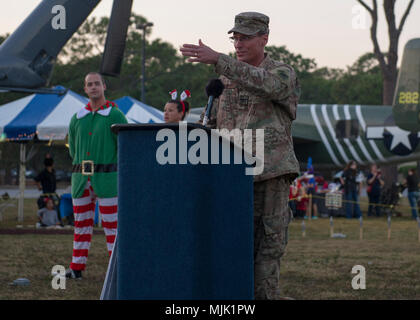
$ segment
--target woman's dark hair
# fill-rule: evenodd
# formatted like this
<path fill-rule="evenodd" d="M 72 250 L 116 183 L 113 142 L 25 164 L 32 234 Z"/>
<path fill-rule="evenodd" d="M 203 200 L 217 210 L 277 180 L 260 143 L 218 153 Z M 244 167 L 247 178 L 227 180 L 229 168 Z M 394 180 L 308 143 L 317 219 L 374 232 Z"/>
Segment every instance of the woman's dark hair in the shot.
<path fill-rule="evenodd" d="M 171 103 L 176 104 L 178 112 L 183 112 L 182 120 L 184 120 L 186 113 L 188 113 L 189 109 L 189 105 L 187 101 L 183 100 L 185 101 L 175 100 L 172 99 L 167 102 L 167 103 Z"/>
<path fill-rule="evenodd" d="M 349 169 L 350 169 L 351 165 L 356 164 L 357 165 L 356 161 L 352 160 L 350 160 L 347 164 L 344 170 L 345 171 Z"/>

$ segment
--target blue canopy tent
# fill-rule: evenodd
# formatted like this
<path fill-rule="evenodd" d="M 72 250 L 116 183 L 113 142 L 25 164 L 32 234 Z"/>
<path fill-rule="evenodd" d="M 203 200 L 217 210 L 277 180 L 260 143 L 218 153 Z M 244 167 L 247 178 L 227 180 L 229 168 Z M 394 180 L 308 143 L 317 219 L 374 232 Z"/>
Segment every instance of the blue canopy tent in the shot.
<path fill-rule="evenodd" d="M 88 99 L 76 93 L 61 86 L 58 86 L 54 88 L 65 92 L 64 94 L 57 94 L 51 93 L 45 94 L 37 93 L 0 106 L 0 141 L 10 141 L 21 142 L 20 154 L 20 192 L 18 216 L 18 221 L 23 221 L 23 202 L 25 185 L 26 159 L 26 144 L 22 142 L 30 141 L 36 137 L 40 140 L 48 141 L 57 140 L 65 140 L 68 132 L 68 127 L 72 116 L 87 104 Z M 156 123 L 163 122 L 163 113 L 155 108 L 144 104 L 130 97 L 123 97 L 115 101 L 121 110 L 127 117 L 128 123 Z"/>
<path fill-rule="evenodd" d="M 68 90 L 65 94 L 61 95 L 57 94 L 34 94 L 0 106 L 0 135 L 3 140 L 14 141 L 23 141 L 32 140 L 36 135 L 39 140 L 64 140 L 68 132 L 68 126 L 72 116 L 87 104 L 88 99 L 70 90 Z M 129 123 L 159 123 L 164 122 L 163 116 L 163 112 L 145 104 L 131 97 L 126 96 L 114 101 L 126 116 Z M 63 87 L 55 87 L 57 88 L 64 89 Z"/>
<path fill-rule="evenodd" d="M 128 96 L 123 97 L 118 99 L 114 101 L 125 115 L 129 123 L 160 123 L 164 122 L 163 112 L 159 110 L 145 104 L 133 98 Z"/>
<path fill-rule="evenodd" d="M 33 94 L 4 105 L 0 107 L 0 134 L 2 138 L 11 141 L 25 141 L 32 140 L 37 135 L 39 140 L 64 140 L 67 134 L 69 122 L 72 116 L 86 104 L 89 100 L 68 89 L 65 94 Z M 65 89 L 62 87 L 55 87 L 59 89 Z"/>

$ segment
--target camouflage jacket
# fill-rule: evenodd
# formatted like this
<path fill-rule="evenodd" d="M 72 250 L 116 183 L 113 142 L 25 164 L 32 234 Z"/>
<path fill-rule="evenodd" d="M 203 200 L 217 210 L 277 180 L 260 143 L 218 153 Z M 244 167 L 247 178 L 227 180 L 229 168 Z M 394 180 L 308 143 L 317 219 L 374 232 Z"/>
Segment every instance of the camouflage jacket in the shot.
<path fill-rule="evenodd" d="M 231 57 L 221 54 L 215 68 L 225 88 L 221 96 L 214 101 L 208 124 L 209 128 L 226 129 L 231 130 L 235 128 L 244 129 L 264 129 L 264 169 L 263 173 L 254 177 L 254 182 L 270 179 L 282 175 L 290 175 L 293 180 L 299 173 L 299 165 L 294 152 L 291 131 L 292 122 L 296 117 L 297 104 L 300 94 L 300 86 L 293 68 L 286 64 L 271 59 L 267 54 L 259 67 L 238 61 Z M 201 121 L 205 113 L 205 109 L 201 116 Z"/>

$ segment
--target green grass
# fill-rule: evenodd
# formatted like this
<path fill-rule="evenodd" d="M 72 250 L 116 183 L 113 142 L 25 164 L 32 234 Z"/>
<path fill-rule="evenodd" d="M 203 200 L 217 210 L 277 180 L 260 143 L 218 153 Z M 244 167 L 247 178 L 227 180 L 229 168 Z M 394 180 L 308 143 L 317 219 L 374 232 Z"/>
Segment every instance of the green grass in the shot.
<path fill-rule="evenodd" d="M 0 211 L 2 207 L 6 202 L 9 206 L 2 210 L 2 219 L 0 222 L 0 229 L 11 228 L 16 228 L 17 225 L 21 225 L 25 226 L 30 225 L 34 225 L 38 221 L 37 214 L 38 209 L 37 204 L 37 199 L 24 199 L 24 214 L 23 212 L 24 220 L 20 223 L 17 218 L 18 216 L 18 200 L 14 199 L 8 201 L 0 200 Z"/>
<path fill-rule="evenodd" d="M 330 238 L 330 230 L 329 219 L 322 219 L 306 221 L 306 237 L 302 237 L 301 220 L 292 221 L 289 228 L 289 243 L 281 262 L 281 289 L 285 296 L 303 300 L 326 299 L 420 299 L 420 246 L 417 223 L 410 219 L 408 210 L 403 217 L 393 217 L 391 227 L 391 240 L 387 239 L 388 232 L 386 218 L 364 218 L 364 239 L 359 241 L 359 221 L 340 218 L 334 219 L 334 232 L 346 234 L 346 239 Z M 38 234 L 16 235 L 2 235 L 0 237 L 0 299 L 87 299 L 99 299 L 106 272 L 108 258 L 104 234 L 94 234 L 87 264 L 87 268 L 82 281 L 67 280 L 65 290 L 54 290 L 51 286 L 51 270 L 54 265 L 62 265 L 67 268 L 70 262 L 72 250 L 73 235 L 46 235 Z M 16 222 L 17 208 L 8 208 L 0 225 L 0 229 L 16 228 L 16 224 L 33 225 L 36 221 L 36 202 L 25 200 L 25 221 L 21 223 Z M 366 290 L 353 290 L 350 284 L 354 276 L 351 272 L 354 265 L 363 265 L 366 270 Z M 28 278 L 31 282 L 30 286 L 24 287 L 9 286 L 10 282 L 21 277 Z"/>
<path fill-rule="evenodd" d="M 290 240 L 281 264 L 281 287 L 285 295 L 298 299 L 420 299 L 420 278 L 417 273 L 420 268 L 420 243 L 418 239 L 418 230 L 416 222 L 405 218 L 393 218 L 391 226 L 391 239 L 388 240 L 387 222 L 385 218 L 378 218 L 364 219 L 363 241 L 359 239 L 359 224 L 358 220 L 341 219 L 334 219 L 334 233 L 344 233 L 347 237 L 343 239 L 329 237 L 330 232 L 328 219 L 313 220 L 306 223 L 306 236 L 302 238 L 301 220 L 294 220 L 290 226 Z M 355 265 L 361 265 L 365 267 L 366 273 L 366 290 L 354 290 L 351 285 L 352 279 L 355 275 L 350 272 Z"/>
<path fill-rule="evenodd" d="M 105 236 L 95 234 L 93 237 L 86 270 L 81 281 L 71 280 L 66 281 L 66 290 L 53 290 L 51 284 L 52 278 L 51 273 L 53 265 L 62 265 L 67 269 L 71 261 L 73 235 L 1 235 L 0 249 L 2 253 L 0 260 L 0 299 L 34 299 L 38 300 L 57 299 L 99 299 L 106 272 L 108 256 L 106 249 Z M 17 278 L 26 278 L 31 281 L 30 286 L 11 286 L 10 283 Z"/>
<path fill-rule="evenodd" d="M 105 277 L 108 259 L 105 234 L 93 234 L 87 265 L 87 268 L 83 275 L 83 281 L 66 280 L 66 290 L 53 290 L 51 283 L 52 279 L 51 272 L 54 265 L 62 265 L 67 269 L 71 261 L 73 240 L 73 234 L 48 235 L 40 234 L 28 234 L 14 235 L 0 234 L 0 285 L 0 299 L 35 299 L 39 300 L 56 299 L 80 299 L 84 300 L 99 299 Z M 36 200 L 25 200 L 24 215 L 24 222 L 17 222 L 17 206 L 8 208 L 4 211 L 3 220 L 0 224 L 0 229 L 16 229 L 16 225 L 22 225 L 24 229 L 34 229 L 33 225 L 37 222 L 37 207 Z M 9 284 L 18 278 L 26 278 L 30 280 L 30 286 L 13 286 Z"/>

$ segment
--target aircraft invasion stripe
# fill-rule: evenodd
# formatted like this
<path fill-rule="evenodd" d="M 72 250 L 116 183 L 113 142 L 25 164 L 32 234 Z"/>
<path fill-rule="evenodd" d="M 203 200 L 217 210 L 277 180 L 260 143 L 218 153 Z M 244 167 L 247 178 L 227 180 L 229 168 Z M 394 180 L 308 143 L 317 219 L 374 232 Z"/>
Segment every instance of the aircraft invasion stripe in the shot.
<path fill-rule="evenodd" d="M 363 128 L 363 131 L 366 132 L 366 124 L 363 117 L 361 110 L 361 106 L 357 104 L 356 109 L 356 114 L 359 121 Z M 378 158 L 379 159 L 383 161 L 385 160 L 379 149 L 376 144 L 376 142 L 372 140 L 368 140 L 368 141 L 372 148 Z"/>
<path fill-rule="evenodd" d="M 335 135 L 331 135 L 330 132 L 327 127 L 327 124 L 322 113 L 322 105 L 316 103 L 315 108 L 315 112 L 318 118 L 319 123 L 323 133 L 330 144 L 332 152 L 333 152 L 337 159 L 339 163 L 345 163 L 345 161 L 340 153 L 336 145 L 333 141 Z"/>
<path fill-rule="evenodd" d="M 365 158 L 370 162 L 374 162 L 374 160 L 370 153 L 366 147 L 361 136 L 362 135 L 358 135 L 356 142 Z M 356 110 L 355 106 L 354 105 L 349 108 L 349 113 L 350 115 L 350 111 L 354 114 L 355 114 Z M 354 119 L 358 118 L 357 117 L 357 114 L 353 116 L 355 117 Z"/>
<path fill-rule="evenodd" d="M 311 106 L 311 114 L 318 132 L 331 158 L 336 165 L 341 166 L 341 164 L 337 159 L 323 131 L 318 119 L 317 114 L 316 116 L 315 106 L 313 103 Z"/>
<path fill-rule="evenodd" d="M 323 131 L 326 138 L 330 144 L 332 150 L 337 159 L 340 163 L 346 163 L 346 162 L 337 146 L 338 145 L 334 142 L 334 138 L 336 137 L 335 131 L 333 134 L 328 130 L 326 121 L 325 120 L 322 111 L 322 105 L 315 105 L 315 111 L 319 121 L 321 128 Z"/>
<path fill-rule="evenodd" d="M 324 103 L 321 108 L 322 108 L 322 112 L 324 119 L 325 122 L 327 126 L 333 141 L 336 145 L 342 157 L 347 164 L 349 161 L 349 159 L 346 154 L 340 143 L 336 137 L 335 133 L 330 120 L 327 113 L 327 107 Z"/>
<path fill-rule="evenodd" d="M 333 118 L 336 122 L 340 120 L 340 118 L 343 118 L 344 116 L 344 114 L 343 108 L 339 108 L 343 111 L 343 113 L 342 117 L 340 117 L 339 113 L 338 111 L 339 109 L 338 105 L 332 105 Z M 342 148 L 346 151 L 346 155 L 351 158 L 354 159 L 354 156 L 353 156 L 348 143 L 343 139 L 341 140 L 343 140 L 345 144 Z M 350 145 L 351 147 L 351 144 Z"/>
<path fill-rule="evenodd" d="M 378 161 L 379 157 L 375 149 L 376 145 L 371 143 L 368 143 L 373 141 L 368 140 L 367 141 L 365 132 L 366 130 L 366 124 L 363 117 L 361 113 L 360 105 L 355 105 L 357 106 L 352 106 L 351 110 L 352 114 L 358 121 L 363 131 L 361 135 L 360 133 L 358 140 L 358 143 L 362 151 L 369 156 L 368 160 L 372 162 Z"/>
<path fill-rule="evenodd" d="M 352 155 L 354 160 L 355 160 L 361 164 L 364 164 L 364 161 L 361 160 L 355 149 L 348 138 L 343 138 L 344 141 L 348 147 Z M 348 109 L 349 105 L 344 105 L 345 120 L 351 120 L 350 114 Z"/>

